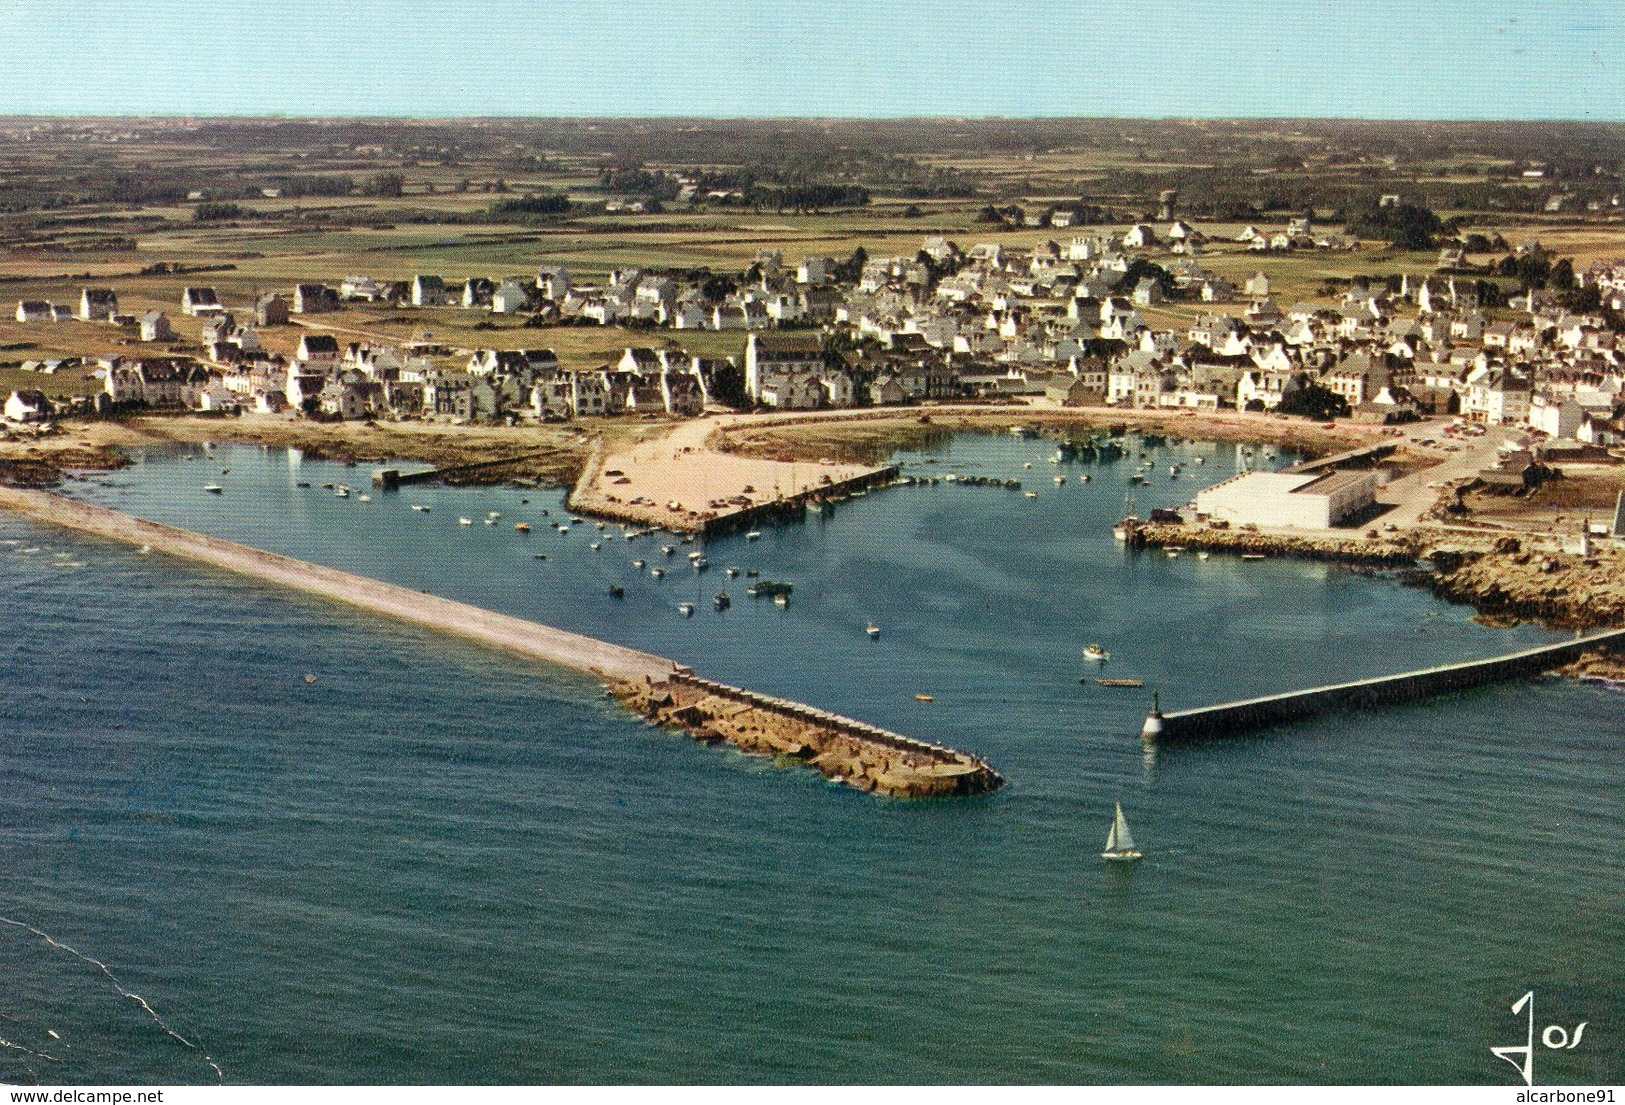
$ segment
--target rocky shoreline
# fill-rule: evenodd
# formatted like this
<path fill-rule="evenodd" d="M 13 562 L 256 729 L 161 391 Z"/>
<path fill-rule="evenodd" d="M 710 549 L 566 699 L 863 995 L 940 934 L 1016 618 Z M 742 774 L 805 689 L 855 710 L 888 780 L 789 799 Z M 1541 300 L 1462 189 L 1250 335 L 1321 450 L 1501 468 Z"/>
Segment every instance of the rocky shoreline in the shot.
<path fill-rule="evenodd" d="M 1414 564 L 1417 557 L 1415 546 L 1404 539 L 1378 540 L 1287 536 L 1190 524 L 1144 523 L 1137 528 L 1131 541 L 1138 546 L 1202 550 L 1246 555 L 1285 556 L 1396 569 Z"/>

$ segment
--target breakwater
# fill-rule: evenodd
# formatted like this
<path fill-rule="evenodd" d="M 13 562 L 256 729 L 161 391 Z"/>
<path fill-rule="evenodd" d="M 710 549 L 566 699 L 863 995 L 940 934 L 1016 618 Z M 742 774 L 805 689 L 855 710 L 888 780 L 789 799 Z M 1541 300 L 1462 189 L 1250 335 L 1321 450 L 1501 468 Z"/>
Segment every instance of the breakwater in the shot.
<path fill-rule="evenodd" d="M 534 451 L 508 457 L 443 466 L 403 474 L 398 468 L 388 467 L 373 470 L 372 483 L 384 490 L 394 490 L 402 486 L 441 481 L 454 482 L 551 454 L 546 451 Z"/>
<path fill-rule="evenodd" d="M 700 526 L 701 535 L 711 537 L 747 529 L 762 523 L 779 524 L 805 520 L 809 507 L 893 484 L 899 479 L 900 468 L 894 465 L 874 470 L 846 480 L 832 482 L 823 486 L 706 519 Z"/>
<path fill-rule="evenodd" d="M 1337 710 L 1363 710 L 1455 693 L 1487 685 L 1531 676 L 1578 661 L 1587 652 L 1625 644 L 1625 629 L 1615 629 L 1556 644 L 1537 647 L 1499 657 L 1439 666 L 1400 674 L 1319 687 L 1188 710 L 1165 713 L 1154 709 L 1142 733 L 1146 740 L 1162 743 L 1236 735 Z"/>
<path fill-rule="evenodd" d="M 682 730 L 703 743 L 725 743 L 751 753 L 786 757 L 800 761 L 833 779 L 859 789 L 896 797 L 932 797 L 985 794 L 1001 787 L 1005 780 L 984 761 L 967 753 L 919 741 L 803 704 L 764 695 L 699 677 L 684 668 L 662 679 L 611 682 L 611 692 L 654 724 Z"/>
<path fill-rule="evenodd" d="M 32 519 L 184 559 L 339 602 L 414 625 L 454 635 L 587 674 L 606 682 L 619 699 L 648 716 L 652 702 L 662 724 L 683 725 L 704 739 L 724 740 L 743 749 L 802 758 L 826 775 L 874 792 L 907 797 L 980 793 L 1003 783 L 998 774 L 976 757 L 901 736 L 835 714 L 702 679 L 676 661 L 441 597 L 38 491 L 0 486 L 0 507 Z"/>

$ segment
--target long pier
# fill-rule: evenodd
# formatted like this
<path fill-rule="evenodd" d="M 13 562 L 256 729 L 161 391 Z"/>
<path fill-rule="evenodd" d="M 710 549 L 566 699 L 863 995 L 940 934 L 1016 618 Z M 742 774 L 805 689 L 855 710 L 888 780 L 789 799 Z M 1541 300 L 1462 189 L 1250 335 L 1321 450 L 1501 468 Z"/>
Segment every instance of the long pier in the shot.
<path fill-rule="evenodd" d="M 453 635 L 591 675 L 619 689 L 623 702 L 630 687 L 646 700 L 659 697 L 661 688 L 685 688 L 734 703 L 753 713 L 754 721 L 731 742 L 755 750 L 773 727 L 760 719 L 777 717 L 800 727 L 800 743 L 819 751 L 815 765 L 827 774 L 872 791 L 912 796 L 982 793 L 1002 785 L 1002 777 L 974 756 L 909 738 L 816 708 L 705 680 L 673 660 L 423 592 L 136 517 L 115 510 L 39 491 L 0 486 L 0 507 L 40 522 L 170 555 L 336 601 L 417 626 Z"/>
<path fill-rule="evenodd" d="M 1156 708 L 1147 719 L 1141 735 L 1149 742 L 1166 743 L 1237 735 L 1338 710 L 1365 710 L 1465 691 L 1477 687 L 1532 676 L 1577 660 L 1583 653 L 1596 648 L 1625 643 L 1625 629 L 1614 629 L 1551 645 L 1541 646 L 1494 658 L 1451 664 L 1398 674 L 1254 698 L 1194 709 L 1165 713 Z"/>

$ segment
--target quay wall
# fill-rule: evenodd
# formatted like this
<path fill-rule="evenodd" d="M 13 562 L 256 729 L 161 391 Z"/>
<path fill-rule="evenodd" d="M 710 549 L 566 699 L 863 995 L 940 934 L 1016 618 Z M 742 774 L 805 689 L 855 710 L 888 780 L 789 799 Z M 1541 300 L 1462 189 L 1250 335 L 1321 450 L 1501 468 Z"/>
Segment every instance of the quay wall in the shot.
<path fill-rule="evenodd" d="M 1393 675 L 1163 714 L 1160 732 L 1146 738 L 1162 743 L 1236 735 L 1337 710 L 1367 709 L 1455 693 L 1490 684 L 1528 677 L 1577 661 L 1584 653 L 1602 647 L 1625 645 L 1625 629 L 1615 629 L 1551 645 L 1542 646 L 1491 659 L 1453 664 Z"/>

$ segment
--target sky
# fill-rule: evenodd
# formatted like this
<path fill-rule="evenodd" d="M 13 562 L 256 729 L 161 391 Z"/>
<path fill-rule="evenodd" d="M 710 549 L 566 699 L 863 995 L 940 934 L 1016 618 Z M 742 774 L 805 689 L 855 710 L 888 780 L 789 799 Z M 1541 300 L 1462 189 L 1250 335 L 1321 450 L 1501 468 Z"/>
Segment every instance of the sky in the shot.
<path fill-rule="evenodd" d="M 612 0 L 0 0 L 0 115 L 128 115 L 756 117 L 1287 117 L 1625 120 L 1625 5 L 1615 0 L 1188 0 L 1071 0 Z"/>

